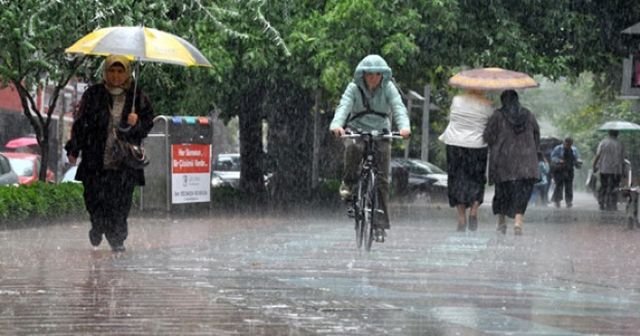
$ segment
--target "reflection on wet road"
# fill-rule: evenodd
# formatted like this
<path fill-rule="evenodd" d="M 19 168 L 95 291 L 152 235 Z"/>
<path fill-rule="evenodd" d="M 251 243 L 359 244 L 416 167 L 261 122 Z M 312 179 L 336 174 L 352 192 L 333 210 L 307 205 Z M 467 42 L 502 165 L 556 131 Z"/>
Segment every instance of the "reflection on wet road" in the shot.
<path fill-rule="evenodd" d="M 485 208 L 477 233 L 456 233 L 453 212 L 446 207 L 395 207 L 393 227 L 385 244 L 375 244 L 370 254 L 356 250 L 351 224 L 342 213 L 318 210 L 309 215 L 294 211 L 284 215 L 252 216 L 214 216 L 204 219 L 132 218 L 127 253 L 114 255 L 104 246 L 95 251 L 88 245 L 85 222 L 0 232 L 0 331 L 9 335 L 54 334 L 87 335 L 369 335 L 636 335 L 640 329 L 640 262 L 638 256 L 640 232 L 624 230 L 618 214 L 601 215 L 588 209 L 532 209 L 522 237 L 496 235 L 493 218 Z"/>

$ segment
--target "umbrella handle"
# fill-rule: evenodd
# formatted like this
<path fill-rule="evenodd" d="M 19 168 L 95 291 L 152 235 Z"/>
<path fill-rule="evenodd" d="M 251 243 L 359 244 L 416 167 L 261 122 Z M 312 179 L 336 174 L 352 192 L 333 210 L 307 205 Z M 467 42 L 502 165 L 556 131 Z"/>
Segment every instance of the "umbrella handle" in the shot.
<path fill-rule="evenodd" d="M 137 94 L 136 95 L 138 80 L 137 82 L 137 78 L 134 78 L 134 87 L 133 94 L 132 111 L 133 112 L 135 113 L 135 105 Z M 134 73 L 137 74 L 138 74 L 139 70 L 139 60 L 136 60 L 135 70 Z"/>

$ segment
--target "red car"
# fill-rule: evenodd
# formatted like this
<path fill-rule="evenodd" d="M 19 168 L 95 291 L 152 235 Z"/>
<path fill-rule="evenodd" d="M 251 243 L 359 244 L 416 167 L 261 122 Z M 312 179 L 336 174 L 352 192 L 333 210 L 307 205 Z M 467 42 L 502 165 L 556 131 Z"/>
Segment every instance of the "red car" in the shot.
<path fill-rule="evenodd" d="M 37 181 L 41 162 L 40 155 L 20 152 L 3 152 L 2 154 L 7 158 L 14 172 L 18 175 L 19 183 L 26 185 L 31 184 Z M 49 169 L 47 169 L 46 178 L 46 182 L 55 183 L 55 174 Z"/>

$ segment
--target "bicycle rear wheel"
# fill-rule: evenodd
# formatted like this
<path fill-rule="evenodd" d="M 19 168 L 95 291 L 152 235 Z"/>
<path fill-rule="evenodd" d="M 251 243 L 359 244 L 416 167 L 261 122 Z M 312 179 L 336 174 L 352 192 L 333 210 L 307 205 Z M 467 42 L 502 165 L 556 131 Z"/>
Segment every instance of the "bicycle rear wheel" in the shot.
<path fill-rule="evenodd" d="M 366 251 L 370 251 L 374 237 L 374 213 L 378 206 L 376 182 L 374 173 L 371 170 L 366 177 L 366 185 L 365 192 L 363 195 L 363 210 L 364 216 L 362 228 L 363 239 Z"/>

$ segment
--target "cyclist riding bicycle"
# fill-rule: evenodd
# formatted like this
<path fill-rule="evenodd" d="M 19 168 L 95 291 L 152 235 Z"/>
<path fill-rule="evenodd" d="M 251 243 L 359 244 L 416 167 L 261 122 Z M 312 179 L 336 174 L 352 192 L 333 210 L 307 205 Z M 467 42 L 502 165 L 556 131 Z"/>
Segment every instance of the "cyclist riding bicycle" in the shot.
<path fill-rule="evenodd" d="M 411 134 L 408 114 L 399 92 L 392 79 L 392 70 L 380 55 L 368 55 L 360 61 L 355 70 L 353 80 L 344 91 L 330 126 L 330 130 L 337 138 L 345 135 L 347 129 L 367 131 L 391 129 L 391 119 L 393 120 L 403 138 L 408 138 Z M 390 167 L 391 142 L 387 141 L 377 143 L 376 149 L 377 169 L 379 173 L 379 207 L 383 214 L 376 219 L 376 240 L 384 241 L 385 230 L 390 228 L 389 218 L 387 207 L 389 188 L 388 178 Z M 344 157 L 344 173 L 340 190 L 340 197 L 347 202 L 351 197 L 359 176 L 359 166 L 364 148 L 362 143 L 353 139 L 347 139 L 343 142 L 345 146 Z"/>

